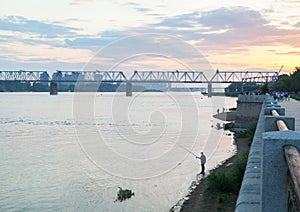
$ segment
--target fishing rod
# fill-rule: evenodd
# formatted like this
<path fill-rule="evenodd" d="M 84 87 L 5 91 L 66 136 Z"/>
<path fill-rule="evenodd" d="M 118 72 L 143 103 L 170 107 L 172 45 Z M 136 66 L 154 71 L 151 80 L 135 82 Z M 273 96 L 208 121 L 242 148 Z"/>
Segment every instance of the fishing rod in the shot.
<path fill-rule="evenodd" d="M 185 147 L 179 144 L 178 145 L 178 146 L 185 150 L 189 153 L 193 155 L 197 158 L 199 158 L 197 155 Z"/>

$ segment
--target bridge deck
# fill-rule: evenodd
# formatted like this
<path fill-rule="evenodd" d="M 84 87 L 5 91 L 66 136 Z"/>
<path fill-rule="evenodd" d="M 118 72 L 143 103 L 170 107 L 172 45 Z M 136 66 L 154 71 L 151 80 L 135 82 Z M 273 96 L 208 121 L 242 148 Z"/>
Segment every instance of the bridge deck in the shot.
<path fill-rule="evenodd" d="M 221 83 L 244 82 L 244 83 L 251 82 L 273 82 L 278 80 L 278 72 L 269 72 L 241 71 L 233 72 L 219 71 L 217 70 L 211 79 L 208 79 L 203 72 L 199 71 L 135 71 L 131 74 L 120 71 L 81 71 L 83 72 L 75 71 L 57 71 L 50 77 L 49 73 L 42 71 L 0 71 L 0 81 L 18 81 L 41 82 L 112 82 L 151 83 Z"/>

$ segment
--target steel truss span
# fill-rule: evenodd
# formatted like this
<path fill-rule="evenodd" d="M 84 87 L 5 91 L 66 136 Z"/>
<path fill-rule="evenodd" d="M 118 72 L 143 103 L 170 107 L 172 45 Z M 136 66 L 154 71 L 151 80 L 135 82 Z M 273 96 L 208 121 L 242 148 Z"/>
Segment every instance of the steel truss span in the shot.
<path fill-rule="evenodd" d="M 210 80 L 208 79 L 203 72 L 199 71 L 135 71 L 132 73 L 126 73 L 122 71 L 56 71 L 51 76 L 45 71 L 27 71 L 22 70 L 18 71 L 0 71 L 0 81 L 46 82 L 116 82 L 145 83 L 221 83 L 244 82 L 244 83 L 251 82 L 263 83 L 264 82 L 274 82 L 278 80 L 279 72 L 271 72 L 263 71 L 265 72 L 249 71 L 236 71 L 232 72 L 226 71 L 221 71 L 217 70 Z"/>

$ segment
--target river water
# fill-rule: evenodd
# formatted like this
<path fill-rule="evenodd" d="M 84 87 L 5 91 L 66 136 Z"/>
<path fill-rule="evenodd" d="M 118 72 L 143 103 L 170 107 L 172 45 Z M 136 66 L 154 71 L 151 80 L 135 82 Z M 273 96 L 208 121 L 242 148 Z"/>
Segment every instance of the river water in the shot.
<path fill-rule="evenodd" d="M 51 96 L 47 93 L 0 93 L 1 114 L 0 119 L 0 211 L 167 211 L 187 194 L 189 187 L 196 177 L 200 170 L 199 162 L 193 154 L 199 155 L 203 150 L 207 157 L 207 172 L 216 166 L 235 152 L 232 136 L 215 126 L 224 123 L 211 117 L 218 109 L 236 107 L 236 98 L 218 97 L 208 98 L 197 92 L 187 93 L 166 93 L 136 93 L 131 97 L 125 97 L 125 93 L 60 93 L 56 96 Z M 123 202 L 115 201 L 119 187 L 132 190 L 135 195 Z"/>

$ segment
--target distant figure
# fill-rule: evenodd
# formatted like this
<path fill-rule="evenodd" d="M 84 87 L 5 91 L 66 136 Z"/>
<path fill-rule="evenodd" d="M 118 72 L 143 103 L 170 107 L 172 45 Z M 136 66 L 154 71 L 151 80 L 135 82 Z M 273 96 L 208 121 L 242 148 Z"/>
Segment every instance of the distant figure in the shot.
<path fill-rule="evenodd" d="M 223 114 L 225 112 L 225 108 L 223 106 Z"/>
<path fill-rule="evenodd" d="M 217 114 L 219 114 L 219 107 L 217 110 Z"/>
<path fill-rule="evenodd" d="M 203 175 L 205 174 L 205 169 L 206 157 L 202 151 L 200 157 L 198 157 L 200 160 L 201 166 L 201 170 L 200 174 L 204 174 Z"/>

